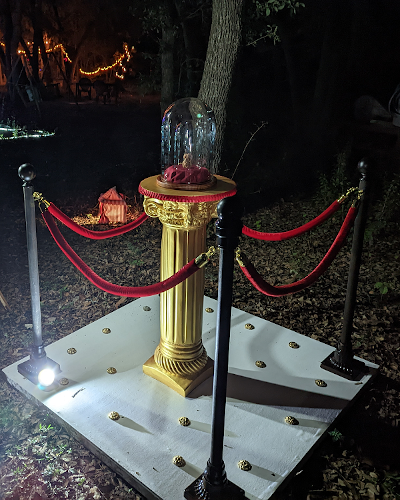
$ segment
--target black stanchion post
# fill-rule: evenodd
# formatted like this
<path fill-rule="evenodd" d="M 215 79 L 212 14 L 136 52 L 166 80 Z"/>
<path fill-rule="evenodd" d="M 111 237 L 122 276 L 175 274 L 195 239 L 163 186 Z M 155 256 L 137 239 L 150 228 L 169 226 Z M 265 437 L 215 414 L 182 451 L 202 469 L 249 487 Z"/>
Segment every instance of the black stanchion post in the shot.
<path fill-rule="evenodd" d="M 61 372 L 60 367 L 56 362 L 47 357 L 43 344 L 40 302 L 38 259 L 36 229 L 35 210 L 32 181 L 35 177 L 35 173 L 32 165 L 28 164 L 24 164 L 19 167 L 18 173 L 23 182 L 24 204 L 26 225 L 27 243 L 31 301 L 33 328 L 33 344 L 31 351 L 30 359 L 20 364 L 17 368 L 19 373 L 34 383 L 44 386 L 48 386 L 53 383 L 55 375 Z"/>
<path fill-rule="evenodd" d="M 366 371 L 366 367 L 363 362 L 354 359 L 351 338 L 356 300 L 358 281 L 362 252 L 365 228 L 367 219 L 369 189 L 367 176 L 368 172 L 368 162 L 364 159 L 358 163 L 358 168 L 361 174 L 359 189 L 363 194 L 361 200 L 358 214 L 355 221 L 350 264 L 349 269 L 342 330 L 340 340 L 336 350 L 321 363 L 322 368 L 339 375 L 350 380 L 356 380 L 362 378 Z"/>
<path fill-rule="evenodd" d="M 241 213 L 237 197 L 224 198 L 218 205 L 217 211 L 218 217 L 216 224 L 217 243 L 220 249 L 218 293 L 218 309 L 216 331 L 216 342 L 213 387 L 212 421 L 211 436 L 211 453 L 204 473 L 191 484 L 184 492 L 184 497 L 188 500 L 246 500 L 244 490 L 228 480 L 223 459 L 223 446 L 227 381 L 232 298 L 234 255 L 235 248 L 237 247 L 242 228 L 242 223 L 240 217 Z"/>

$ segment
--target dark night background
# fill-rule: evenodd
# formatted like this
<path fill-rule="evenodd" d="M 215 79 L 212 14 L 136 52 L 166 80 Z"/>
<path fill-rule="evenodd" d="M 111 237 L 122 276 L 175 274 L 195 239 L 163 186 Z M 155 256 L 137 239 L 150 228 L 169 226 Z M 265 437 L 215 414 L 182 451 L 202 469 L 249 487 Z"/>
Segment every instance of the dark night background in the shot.
<path fill-rule="evenodd" d="M 372 156 L 378 164 L 377 170 L 396 172 L 396 158 L 388 152 L 394 144 L 397 134 L 397 127 L 386 127 L 384 122 L 365 128 L 370 119 L 379 117 L 365 102 L 362 108 L 363 119 L 354 120 L 354 102 L 362 96 L 371 96 L 387 109 L 389 100 L 400 81 L 400 66 L 398 62 L 400 50 L 400 4 L 395 0 L 330 0 L 326 1 L 308 0 L 294 11 L 286 8 L 267 16 L 261 16 L 254 0 L 245 0 L 242 12 L 242 41 L 239 49 L 227 106 L 227 121 L 220 173 L 234 177 L 241 187 L 250 209 L 261 206 L 268 200 L 290 195 L 309 194 L 317 189 L 319 176 L 331 172 L 336 166 L 336 156 L 345 150 L 349 150 L 348 175 L 354 172 L 357 161 L 364 155 Z M 125 0 L 117 5 L 103 0 L 97 3 L 89 2 L 74 14 L 81 24 L 81 32 L 93 25 L 80 53 L 75 48 L 78 35 L 70 33 L 71 14 L 60 21 L 63 32 L 56 32 L 57 22 L 50 14 L 44 17 L 43 26 L 76 56 L 76 65 L 87 66 L 91 60 L 98 60 L 107 40 L 108 52 L 124 40 L 135 46 L 136 51 L 130 64 L 130 71 L 123 83 L 126 89 L 136 88 L 141 93 L 157 94 L 167 83 L 161 77 L 160 65 L 164 53 L 170 51 L 172 66 L 172 88 L 168 94 L 171 101 L 188 96 L 196 96 L 199 91 L 212 15 L 211 1 L 194 0 L 162 2 L 155 0 L 139 6 Z M 32 110 L 20 109 L 19 102 L 7 103 L 7 95 L 3 93 L 2 120 L 16 118 L 24 125 L 53 125 Z M 165 48 L 163 30 L 169 21 L 173 25 L 174 47 Z M 279 40 L 273 40 L 265 35 L 268 25 L 277 26 Z M 248 138 L 265 122 L 246 149 Z M 72 77 L 72 64 L 65 63 L 67 76 Z M 65 94 L 67 85 L 61 79 L 60 84 Z"/>

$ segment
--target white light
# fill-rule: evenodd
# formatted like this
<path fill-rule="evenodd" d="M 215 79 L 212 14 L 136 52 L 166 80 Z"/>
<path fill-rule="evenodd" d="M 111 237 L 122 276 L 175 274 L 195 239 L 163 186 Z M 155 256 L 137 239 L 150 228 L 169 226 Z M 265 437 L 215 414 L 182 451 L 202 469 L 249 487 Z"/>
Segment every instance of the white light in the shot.
<path fill-rule="evenodd" d="M 55 376 L 54 370 L 50 368 L 46 368 L 42 370 L 41 370 L 38 375 L 38 380 L 39 384 L 45 387 L 49 386 L 54 382 Z"/>

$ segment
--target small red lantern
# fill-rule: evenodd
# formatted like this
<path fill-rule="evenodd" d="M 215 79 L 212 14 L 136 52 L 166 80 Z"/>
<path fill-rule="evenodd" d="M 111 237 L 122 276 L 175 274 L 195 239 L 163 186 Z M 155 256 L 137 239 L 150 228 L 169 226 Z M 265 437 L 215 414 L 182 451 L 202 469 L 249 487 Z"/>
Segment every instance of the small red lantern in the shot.
<path fill-rule="evenodd" d="M 99 223 L 103 224 L 111 222 L 117 222 L 126 223 L 127 209 L 127 205 L 125 199 L 125 195 L 118 193 L 115 186 L 109 189 L 106 193 L 100 195 L 99 200 L 100 216 Z"/>

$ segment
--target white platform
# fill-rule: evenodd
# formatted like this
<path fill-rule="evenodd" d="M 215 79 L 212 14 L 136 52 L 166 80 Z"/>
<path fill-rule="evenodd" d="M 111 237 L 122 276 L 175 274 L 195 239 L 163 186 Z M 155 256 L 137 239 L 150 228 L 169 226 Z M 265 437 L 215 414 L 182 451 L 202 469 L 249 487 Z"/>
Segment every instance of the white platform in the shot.
<path fill-rule="evenodd" d="M 212 379 L 207 380 L 185 398 L 143 373 L 142 364 L 152 355 L 159 340 L 159 296 L 137 300 L 89 325 L 46 347 L 48 356 L 61 364 L 62 376 L 71 380 L 68 386 L 59 386 L 48 392 L 41 391 L 17 372 L 18 362 L 4 369 L 9 382 L 29 397 L 44 405 L 78 439 L 149 499 L 180 500 L 186 487 L 203 472 L 210 454 Z M 296 469 L 335 419 L 368 383 L 376 372 L 377 366 L 367 362 L 369 373 L 359 382 L 349 381 L 320 368 L 320 362 L 333 351 L 331 347 L 239 310 L 232 308 L 232 321 L 224 448 L 224 458 L 228 479 L 244 489 L 249 500 L 268 499 Z M 213 313 L 204 313 L 203 340 L 209 356 L 214 359 L 217 301 L 205 297 L 204 306 L 214 309 Z M 252 470 L 246 473 L 236 466 L 242 458 L 252 463 Z M 180 469 L 171 462 L 174 455 L 182 455 L 187 465 Z M 292 426 L 283 420 L 290 415 L 298 419 L 300 425 Z M 190 427 L 183 427 L 177 421 L 183 415 L 191 420 Z M 124 417 L 114 422 L 107 415 L 115 410 Z M 258 360 L 265 361 L 267 368 L 258 368 L 254 363 Z M 327 387 L 317 387 L 315 379 L 325 380 Z M 288 346 L 291 340 L 301 345 L 297 350 Z M 116 367 L 117 374 L 107 374 L 108 367 Z M 66 353 L 71 346 L 78 352 L 73 355 Z M 251 331 L 244 327 L 249 322 L 256 327 Z M 110 334 L 101 333 L 106 326 L 112 330 Z M 145 311 L 143 306 L 149 306 L 151 310 Z"/>

